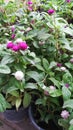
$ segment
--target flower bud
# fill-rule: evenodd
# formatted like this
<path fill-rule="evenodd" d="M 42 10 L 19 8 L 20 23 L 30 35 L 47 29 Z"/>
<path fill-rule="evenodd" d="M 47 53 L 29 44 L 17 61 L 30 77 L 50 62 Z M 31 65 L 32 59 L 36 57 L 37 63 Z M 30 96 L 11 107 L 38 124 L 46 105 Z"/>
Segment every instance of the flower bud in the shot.
<path fill-rule="evenodd" d="M 14 24 L 11 28 L 11 31 L 14 32 L 15 31 L 15 27 Z"/>
<path fill-rule="evenodd" d="M 34 3 L 32 1 L 28 1 L 27 3 L 28 5 L 32 5 Z"/>
<path fill-rule="evenodd" d="M 69 116 L 69 112 L 67 110 L 63 110 L 61 113 L 61 117 L 65 119 L 67 119 Z"/>
<path fill-rule="evenodd" d="M 18 71 L 14 73 L 15 78 L 18 80 L 23 80 L 24 76 L 24 73 L 22 71 Z"/>
<path fill-rule="evenodd" d="M 57 67 L 61 67 L 63 65 L 61 63 L 57 63 Z"/>
<path fill-rule="evenodd" d="M 12 34 L 11 37 L 13 40 L 15 38 L 15 34 Z"/>
<path fill-rule="evenodd" d="M 21 40 L 23 39 L 19 38 L 15 41 L 15 43 L 19 43 L 23 41 Z"/>
<path fill-rule="evenodd" d="M 52 14 L 56 11 L 54 9 L 50 9 L 47 11 L 50 16 Z"/>
<path fill-rule="evenodd" d="M 55 90 L 56 89 L 55 86 L 51 86 L 53 85 L 49 86 L 50 90 Z"/>
<path fill-rule="evenodd" d="M 72 59 L 71 57 L 70 62 L 73 63 L 73 58 Z"/>
<path fill-rule="evenodd" d="M 44 93 L 44 95 L 49 96 L 49 92 L 45 90 Z"/>
<path fill-rule="evenodd" d="M 67 69 L 64 67 L 59 68 L 63 71 L 65 71 Z"/>
<path fill-rule="evenodd" d="M 66 0 L 67 3 L 70 3 L 71 0 Z"/>

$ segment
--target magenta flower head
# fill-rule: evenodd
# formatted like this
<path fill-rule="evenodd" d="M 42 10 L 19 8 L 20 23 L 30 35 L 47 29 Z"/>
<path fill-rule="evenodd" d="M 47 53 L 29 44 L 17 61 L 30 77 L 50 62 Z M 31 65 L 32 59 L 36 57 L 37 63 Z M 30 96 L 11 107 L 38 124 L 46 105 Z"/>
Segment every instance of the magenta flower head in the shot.
<path fill-rule="evenodd" d="M 28 49 L 28 45 L 26 44 L 27 43 L 23 41 L 18 44 L 19 48 L 19 49 L 24 50 Z"/>
<path fill-rule="evenodd" d="M 67 87 L 68 89 L 69 85 L 68 82 L 67 84 L 66 82 L 65 87 Z"/>
<path fill-rule="evenodd" d="M 56 11 L 54 9 L 50 9 L 47 11 L 50 16 L 52 14 Z"/>
<path fill-rule="evenodd" d="M 14 45 L 12 49 L 12 50 L 16 52 L 19 51 L 19 46 L 18 45 Z"/>
<path fill-rule="evenodd" d="M 33 3 L 33 2 L 29 0 L 27 3 L 28 5 L 32 5 Z"/>
<path fill-rule="evenodd" d="M 69 116 L 70 115 L 68 111 L 67 110 L 63 110 L 61 113 L 61 117 L 65 119 L 67 119 Z"/>
<path fill-rule="evenodd" d="M 63 65 L 61 63 L 57 63 L 57 67 L 61 67 Z"/>
<path fill-rule="evenodd" d="M 70 3 L 71 0 L 66 0 L 66 2 Z"/>
<path fill-rule="evenodd" d="M 12 41 L 9 41 L 7 44 L 7 49 L 9 49 L 13 48 L 14 45 Z"/>

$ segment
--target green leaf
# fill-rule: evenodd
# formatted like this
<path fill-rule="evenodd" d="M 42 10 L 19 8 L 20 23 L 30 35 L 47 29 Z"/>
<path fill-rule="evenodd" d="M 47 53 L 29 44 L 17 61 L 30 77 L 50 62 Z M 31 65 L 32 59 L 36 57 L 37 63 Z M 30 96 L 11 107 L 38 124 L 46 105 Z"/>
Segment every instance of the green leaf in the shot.
<path fill-rule="evenodd" d="M 70 120 L 70 125 L 73 125 L 73 119 Z"/>
<path fill-rule="evenodd" d="M 17 98 L 19 99 L 16 99 L 16 107 L 17 111 L 19 107 L 21 104 L 21 100 L 22 102 L 21 98 Z"/>
<path fill-rule="evenodd" d="M 10 93 L 16 90 L 18 90 L 18 88 L 14 86 L 9 87 L 7 88 L 6 93 Z"/>
<path fill-rule="evenodd" d="M 68 130 L 69 125 L 68 120 L 60 119 L 58 120 L 58 124 L 67 130 Z"/>
<path fill-rule="evenodd" d="M 35 67 L 39 70 L 44 71 L 44 68 L 38 63 L 39 64 L 35 64 Z"/>
<path fill-rule="evenodd" d="M 1 61 L 1 64 L 5 65 L 6 64 L 11 63 L 15 60 L 14 59 L 11 55 L 5 55 Z"/>
<path fill-rule="evenodd" d="M 73 126 L 72 124 L 69 128 L 69 130 L 73 130 Z"/>
<path fill-rule="evenodd" d="M 63 107 L 64 108 L 72 108 L 73 110 L 73 99 L 68 99 L 70 100 L 65 101 Z"/>
<path fill-rule="evenodd" d="M 26 92 L 24 93 L 23 104 L 24 108 L 26 108 L 30 105 L 31 99 L 31 95 Z"/>
<path fill-rule="evenodd" d="M 51 80 L 56 87 L 57 85 L 58 89 L 60 86 L 60 82 L 54 78 L 52 77 L 48 79 Z"/>
<path fill-rule="evenodd" d="M 51 62 L 50 63 L 49 67 L 50 69 L 54 67 L 55 67 L 57 63 L 53 61 Z"/>
<path fill-rule="evenodd" d="M 49 64 L 47 60 L 48 59 L 43 58 L 43 68 L 44 66 L 45 70 L 48 70 L 49 66 Z"/>
<path fill-rule="evenodd" d="M 51 97 L 58 97 L 62 95 L 62 94 L 61 90 L 55 89 L 57 90 L 52 91 L 54 90 L 50 90 L 49 93 Z"/>
<path fill-rule="evenodd" d="M 7 74 L 9 74 L 11 72 L 10 68 L 6 65 L 0 65 L 0 73 Z"/>
<path fill-rule="evenodd" d="M 25 88 L 36 89 L 39 87 L 34 83 L 27 83 L 25 86 Z"/>
<path fill-rule="evenodd" d="M 35 71 L 29 71 L 28 73 L 27 71 L 27 75 L 31 78 L 38 82 L 42 81 L 44 78 L 45 74 L 43 73 L 39 73 Z"/>
<path fill-rule="evenodd" d="M 62 93 L 64 100 L 66 100 L 70 99 L 71 95 L 71 91 L 70 93 L 69 89 L 64 86 L 62 88 Z"/>
<path fill-rule="evenodd" d="M 1 93 L 0 95 L 0 112 L 4 112 L 9 105 Z"/>
<path fill-rule="evenodd" d="M 72 29 L 68 27 L 63 30 L 65 33 L 71 35 L 69 36 L 73 36 L 73 29 Z"/>

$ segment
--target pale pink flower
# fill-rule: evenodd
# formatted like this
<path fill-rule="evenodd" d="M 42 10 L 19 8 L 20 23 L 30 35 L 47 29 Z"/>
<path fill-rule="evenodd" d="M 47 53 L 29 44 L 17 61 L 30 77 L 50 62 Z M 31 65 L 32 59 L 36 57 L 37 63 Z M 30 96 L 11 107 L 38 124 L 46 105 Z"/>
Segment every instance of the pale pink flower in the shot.
<path fill-rule="evenodd" d="M 65 119 L 67 119 L 69 116 L 70 115 L 68 111 L 67 110 L 63 110 L 61 113 L 61 117 Z"/>

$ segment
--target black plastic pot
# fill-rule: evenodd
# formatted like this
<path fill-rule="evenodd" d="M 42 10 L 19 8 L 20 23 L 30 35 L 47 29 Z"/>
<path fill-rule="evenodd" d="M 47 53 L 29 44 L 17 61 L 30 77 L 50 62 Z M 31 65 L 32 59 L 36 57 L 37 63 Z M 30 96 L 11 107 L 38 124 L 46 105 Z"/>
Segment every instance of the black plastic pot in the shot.
<path fill-rule="evenodd" d="M 45 124 L 45 122 L 41 122 L 40 126 L 39 127 L 34 118 L 34 116 L 33 117 L 35 111 L 33 111 L 34 108 L 31 106 L 29 107 L 29 109 L 28 109 L 29 119 L 30 119 L 30 121 L 31 121 L 32 125 L 36 128 L 36 130 L 63 130 L 63 128 L 61 127 L 59 127 L 53 122 L 53 120 L 51 120 L 49 121 L 49 125 L 48 124 Z M 41 127 L 43 127 L 42 129 Z M 42 126 L 40 127 L 40 126 Z M 46 125 L 46 126 L 45 126 Z M 45 127 L 44 127 L 45 126 Z M 47 126 L 48 126 L 48 127 Z"/>
<path fill-rule="evenodd" d="M 12 109 L 6 110 L 3 114 L 5 119 L 9 121 L 15 122 L 19 122 L 23 120 L 27 114 L 28 110 L 28 108 L 26 108 L 26 109 L 22 107 L 18 109 L 18 112 L 16 109 Z"/>
<path fill-rule="evenodd" d="M 31 106 L 30 106 L 28 110 L 29 118 L 31 122 L 35 129 L 36 128 L 38 130 L 46 130 L 37 125 L 33 116 L 33 112 Z"/>

